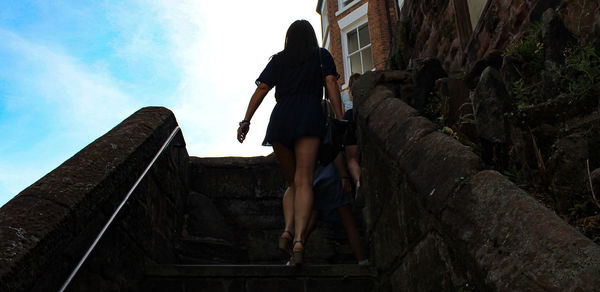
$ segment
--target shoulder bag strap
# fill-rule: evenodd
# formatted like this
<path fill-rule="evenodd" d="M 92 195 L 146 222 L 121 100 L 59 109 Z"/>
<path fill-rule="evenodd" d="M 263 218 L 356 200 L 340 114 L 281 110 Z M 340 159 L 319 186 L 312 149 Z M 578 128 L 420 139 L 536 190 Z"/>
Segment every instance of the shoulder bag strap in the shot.
<path fill-rule="evenodd" d="M 321 68 L 321 74 L 324 90 L 324 98 L 329 101 L 329 97 L 327 91 L 326 82 L 324 72 L 323 64 L 321 54 L 321 48 L 317 48 L 317 52 L 319 60 L 320 70 Z"/>

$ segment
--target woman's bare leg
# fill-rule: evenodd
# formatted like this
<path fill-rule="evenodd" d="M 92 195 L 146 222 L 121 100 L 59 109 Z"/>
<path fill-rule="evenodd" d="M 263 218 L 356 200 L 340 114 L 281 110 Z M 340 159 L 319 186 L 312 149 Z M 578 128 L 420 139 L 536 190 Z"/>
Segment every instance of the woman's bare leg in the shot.
<path fill-rule="evenodd" d="M 318 216 L 319 212 L 315 210 L 312 210 L 304 237 L 304 241 L 306 242 L 316 227 L 317 221 Z"/>
<path fill-rule="evenodd" d="M 358 146 L 356 145 L 347 145 L 345 147 L 347 158 L 347 163 L 350 174 L 353 179 L 355 184 L 360 181 L 360 171 L 361 173 L 360 167 L 358 163 Z"/>
<path fill-rule="evenodd" d="M 277 157 L 288 186 L 284 194 L 282 202 L 285 225 L 285 230 L 289 231 L 294 235 L 294 211 L 295 189 L 294 179 L 296 164 L 294 152 L 288 148 L 279 143 L 273 143 L 274 151 Z M 281 236 L 288 238 L 289 234 L 285 233 Z M 291 240 L 294 238 L 289 238 Z"/>
<path fill-rule="evenodd" d="M 295 242 L 299 241 L 304 242 L 308 223 L 312 210 L 314 198 L 313 189 L 313 181 L 316 163 L 316 159 L 320 141 L 318 137 L 302 137 L 296 141 L 295 147 L 296 161 L 295 175 L 294 178 L 295 191 L 294 210 Z"/>
<path fill-rule="evenodd" d="M 337 211 L 340 216 L 348 237 L 351 248 L 355 256 L 359 262 L 365 260 L 366 258 L 358 230 L 356 226 L 355 222 L 350 205 L 345 205 L 338 208 Z"/>

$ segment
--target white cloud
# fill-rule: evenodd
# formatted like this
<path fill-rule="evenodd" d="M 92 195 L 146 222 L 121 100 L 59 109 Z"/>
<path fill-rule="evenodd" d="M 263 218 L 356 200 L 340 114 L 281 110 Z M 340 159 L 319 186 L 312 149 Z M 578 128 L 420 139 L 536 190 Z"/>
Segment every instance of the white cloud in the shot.
<path fill-rule="evenodd" d="M 12 142 L 12 153 L 0 152 L 0 183 L 5 192 L 0 198 L 2 204 L 10 198 L 103 134 L 141 106 L 119 88 L 119 82 L 107 71 L 98 66 L 88 65 L 62 52 L 61 48 L 48 46 L 28 40 L 8 31 L 0 29 L 0 37 L 3 41 L 2 51 L 10 51 L 16 58 L 13 78 L 19 82 L 21 87 L 26 87 L 32 90 L 4 101 L 9 111 L 21 111 L 26 118 L 20 118 L 16 124 L 11 120 L 0 117 L 0 129 L 10 129 L 12 133 L 24 133 L 41 126 L 47 127 L 49 131 L 32 140 L 22 137 L 8 137 Z"/>
<path fill-rule="evenodd" d="M 59 122 L 63 132 L 87 132 L 95 134 L 110 129 L 118 122 L 138 108 L 139 104 L 119 88 L 119 82 L 106 70 L 99 66 L 85 64 L 75 58 L 63 53 L 60 47 L 50 47 L 24 39 L 13 33 L 0 30 L 0 39 L 5 40 L 5 45 L 18 55 L 19 65 L 23 70 L 18 73 L 24 86 L 32 86 L 39 95 L 20 96 L 20 103 L 25 106 L 42 107 L 47 111 L 52 110 L 56 119 L 48 122 Z"/>
<path fill-rule="evenodd" d="M 236 140 L 237 122 L 243 118 L 251 95 L 255 89 L 254 82 L 268 61 L 270 56 L 282 49 L 287 28 L 295 19 L 307 19 L 312 22 L 316 31 L 320 36 L 320 26 L 318 15 L 315 11 L 316 2 L 284 0 L 266 0 L 262 1 L 169 1 L 154 10 L 160 11 L 160 20 L 171 38 L 178 64 L 184 73 L 180 84 L 174 95 L 173 109 L 182 128 L 187 141 L 189 154 L 199 156 L 241 156 L 264 155 L 271 153 L 272 148 L 260 146 L 267 126 L 270 112 L 275 103 L 273 95 L 274 90 L 267 96 L 253 118 L 251 130 L 247 139 L 242 146 Z"/>
<path fill-rule="evenodd" d="M 118 34 L 94 60 L 81 60 L 69 53 L 66 42 L 73 40 L 58 37 L 51 43 L 25 37 L 0 28 L 0 53 L 14 56 L 9 72 L 0 73 L 0 78 L 9 78 L 19 83 L 19 89 L 27 88 L 26 95 L 3 96 L 5 109 L 15 112 L 20 110 L 28 118 L 19 118 L 19 125 L 7 125 L 7 121 L 0 116 L 0 128 L 17 126 L 26 129 L 43 118 L 53 131 L 34 141 L 22 143 L 24 148 L 0 158 L 0 192 L 7 190 L 14 195 L 107 131 L 149 101 L 173 110 L 183 131 L 189 154 L 196 156 L 248 156 L 269 154 L 273 149 L 260 146 L 274 102 L 273 91 L 268 95 L 254 116 L 248 138 L 244 144 L 239 144 L 236 139 L 237 122 L 243 118 L 251 95 L 256 88 L 254 82 L 272 54 L 282 50 L 286 29 L 296 19 L 310 20 L 320 40 L 320 21 L 315 11 L 316 1 L 278 0 L 249 1 L 241 0 L 235 1 L 173 0 L 165 1 L 135 0 L 127 2 L 103 2 L 101 11 L 109 15 L 89 15 L 89 21 L 109 21 L 105 27 Z M 150 78 L 157 85 L 148 90 L 163 90 L 158 95 L 168 92 L 167 96 L 152 97 L 138 96 L 150 82 L 138 79 Z M 126 80 L 116 70 L 115 61 L 130 69 L 129 74 L 137 75 Z M 170 76 L 164 76 L 173 72 L 177 76 L 166 81 Z M 0 198 L 0 205 L 9 199 L 5 196 Z M 169 73 L 150 73 L 164 70 Z M 102 23 L 95 27 L 103 28 Z M 167 88 L 176 88 L 171 92 Z"/>

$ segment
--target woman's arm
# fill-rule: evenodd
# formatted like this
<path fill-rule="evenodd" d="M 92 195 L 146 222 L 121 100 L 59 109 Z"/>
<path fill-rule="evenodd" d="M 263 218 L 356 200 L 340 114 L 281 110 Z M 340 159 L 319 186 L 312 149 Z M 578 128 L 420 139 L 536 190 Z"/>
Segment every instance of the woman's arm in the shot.
<path fill-rule="evenodd" d="M 339 86 L 335 77 L 337 76 L 329 75 L 325 77 L 325 79 L 327 92 L 333 107 L 337 119 L 343 119 L 343 114 L 344 110 L 343 105 L 341 101 Z"/>
<path fill-rule="evenodd" d="M 271 89 L 268 85 L 264 83 L 260 83 L 257 87 L 255 91 L 250 100 L 245 116 L 238 129 L 237 134 L 237 138 L 240 143 L 243 143 L 247 134 L 249 130 L 250 121 L 253 116 L 255 112 L 262 102 L 264 98 Z"/>
<path fill-rule="evenodd" d="M 342 189 L 342 193 L 347 194 L 352 192 L 350 178 L 346 168 L 346 162 L 343 156 L 342 152 L 340 152 L 334 160 L 334 164 L 338 170 L 340 175 Z"/>

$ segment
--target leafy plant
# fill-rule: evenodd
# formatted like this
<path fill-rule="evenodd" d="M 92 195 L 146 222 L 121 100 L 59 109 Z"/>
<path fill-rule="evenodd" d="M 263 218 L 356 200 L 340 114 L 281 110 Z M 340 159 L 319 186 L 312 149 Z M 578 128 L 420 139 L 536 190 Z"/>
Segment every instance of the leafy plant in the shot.
<path fill-rule="evenodd" d="M 568 48 L 565 52 L 565 64 L 561 66 L 552 65 L 551 71 L 555 73 L 555 83 L 560 89 L 559 97 L 568 98 L 575 100 L 579 100 L 597 96 L 600 92 L 600 59 L 592 43 L 580 48 Z"/>
<path fill-rule="evenodd" d="M 532 24 L 526 32 L 521 40 L 506 48 L 503 55 L 509 55 L 513 54 L 520 55 L 525 63 L 524 72 L 521 72 L 522 77 L 529 76 L 544 69 L 544 44 L 538 39 L 538 35 L 542 27 L 542 22 L 539 21 Z"/>
<path fill-rule="evenodd" d="M 424 115 L 430 119 L 438 123 L 442 127 L 446 126 L 447 122 L 447 118 L 449 113 L 449 102 L 448 97 L 442 95 L 439 91 L 434 91 L 436 92 L 432 92 L 428 102 L 425 106 L 424 111 Z"/>
<path fill-rule="evenodd" d="M 513 83 L 512 90 L 515 106 L 516 104 L 517 109 L 521 109 L 527 106 L 539 103 L 545 101 L 546 97 L 541 93 L 542 89 L 542 81 L 538 81 L 531 84 L 527 86 L 523 79 L 519 79 Z"/>

